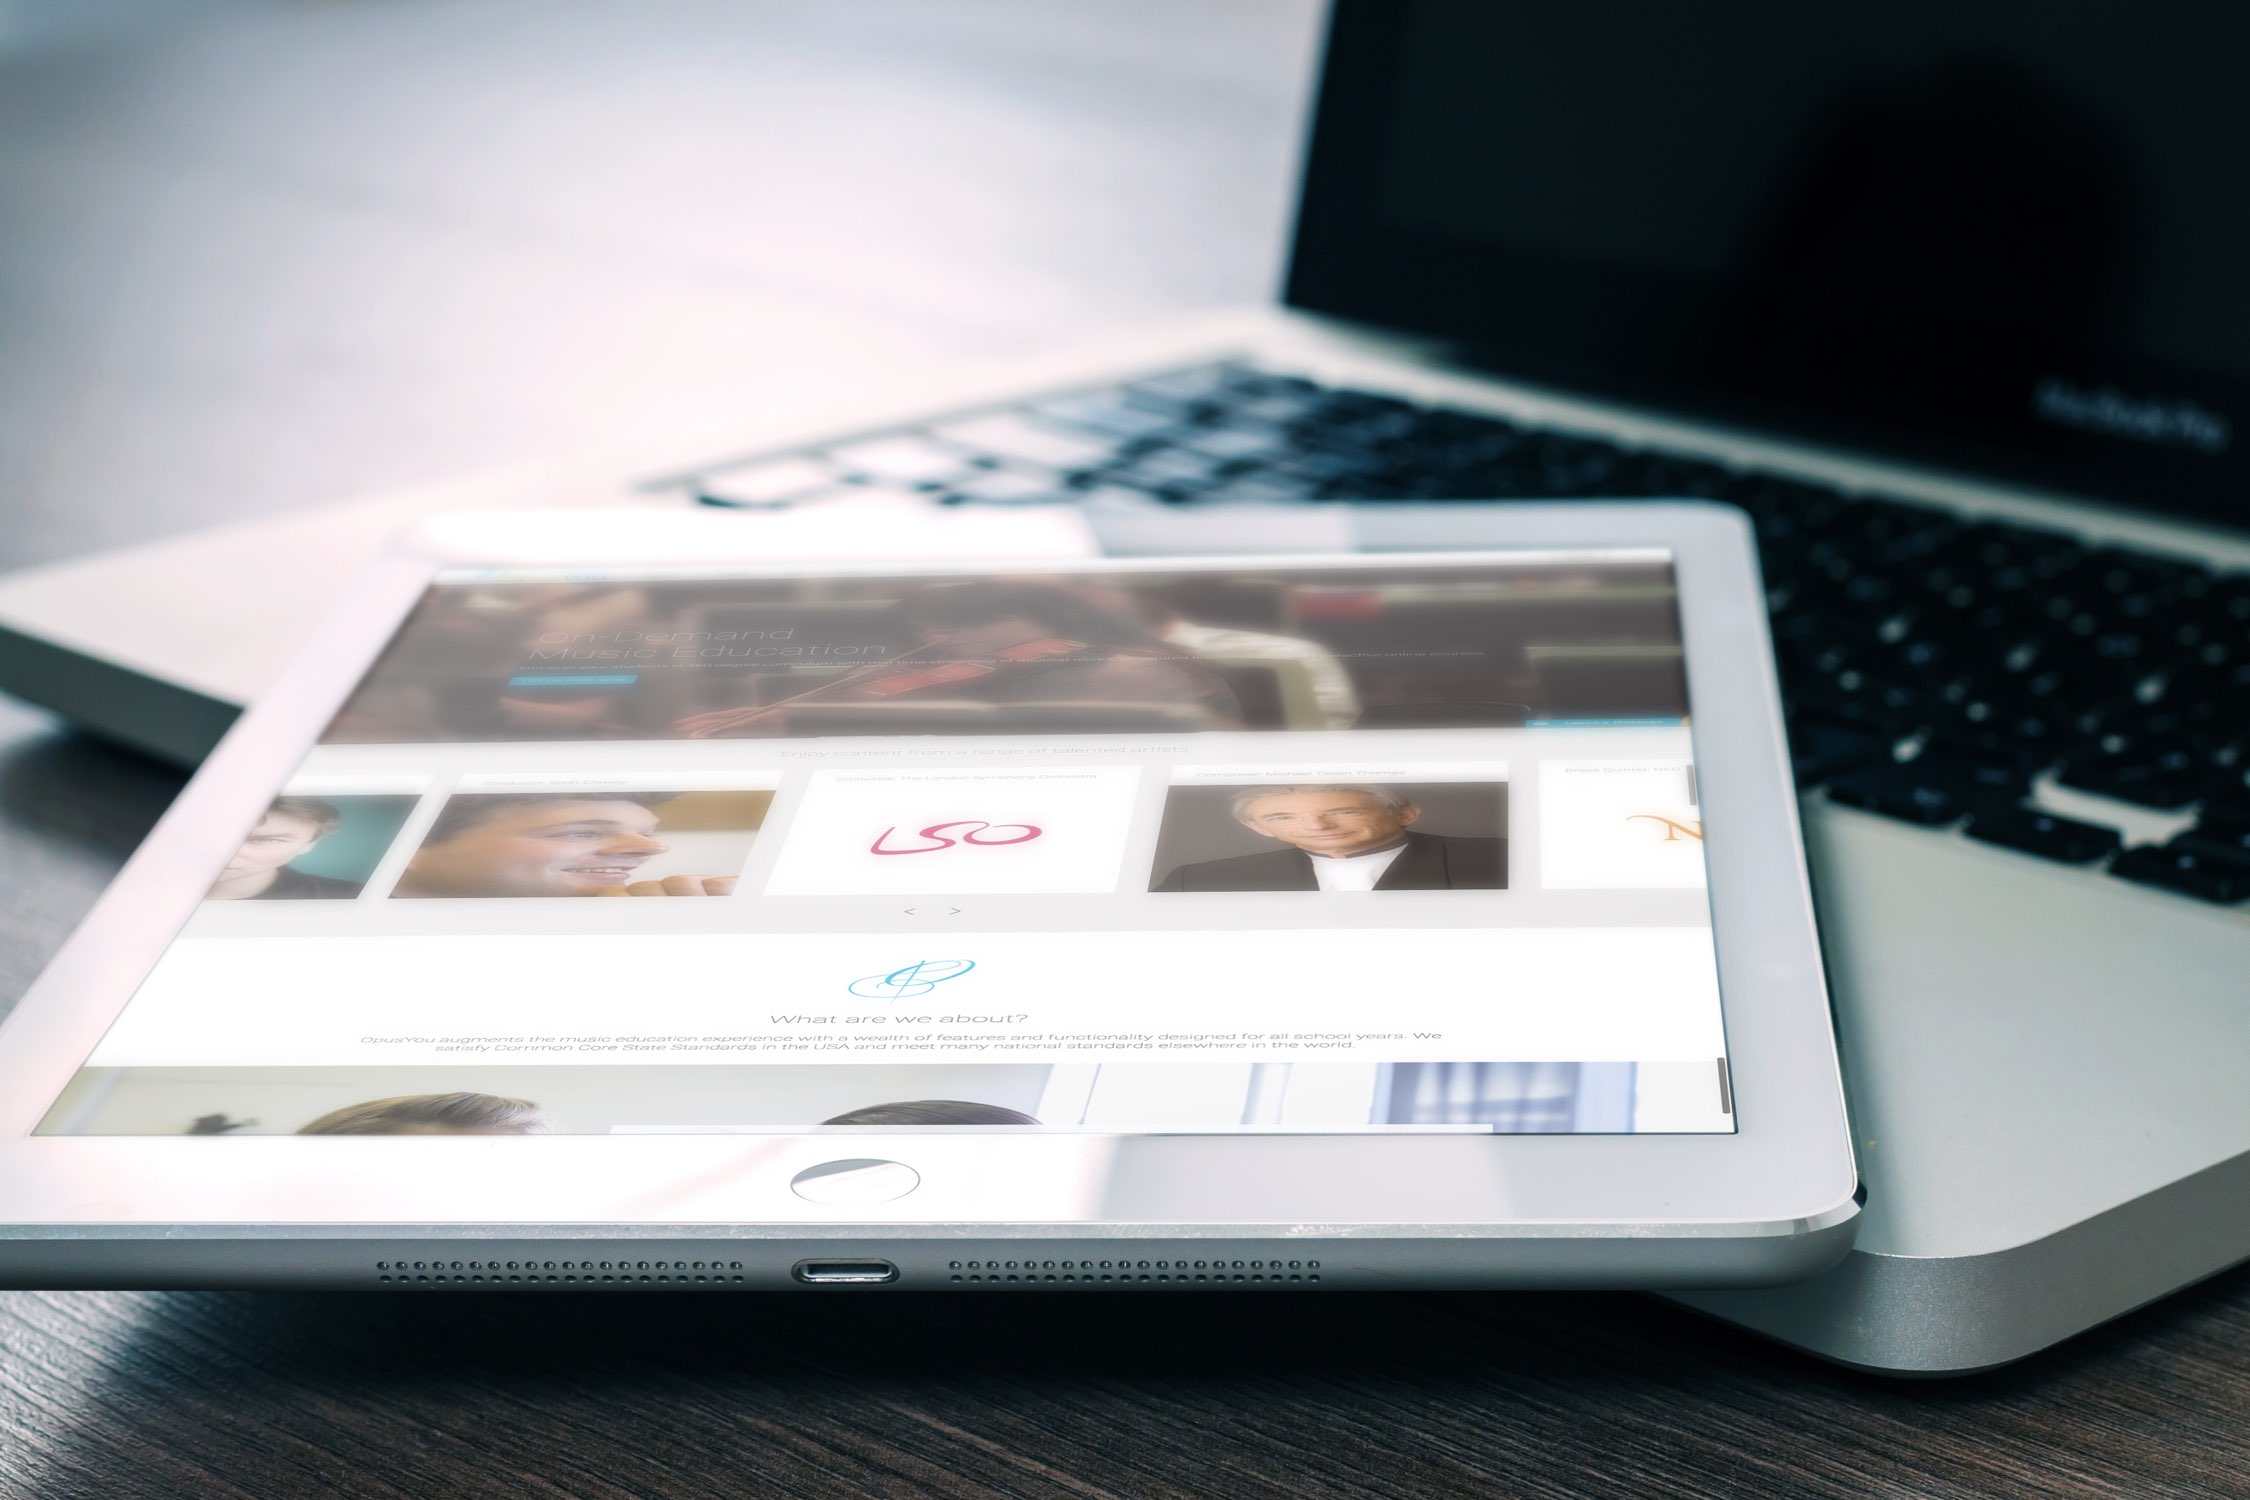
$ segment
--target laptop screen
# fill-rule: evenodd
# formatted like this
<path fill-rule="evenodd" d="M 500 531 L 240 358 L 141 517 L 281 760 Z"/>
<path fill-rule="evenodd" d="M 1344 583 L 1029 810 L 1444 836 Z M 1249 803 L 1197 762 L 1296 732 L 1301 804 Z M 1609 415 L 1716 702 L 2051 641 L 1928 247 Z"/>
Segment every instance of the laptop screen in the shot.
<path fill-rule="evenodd" d="M 1294 306 L 1456 338 L 1472 358 L 1508 374 L 1668 405 L 2237 526 L 2250 526 L 2250 281 L 2250 198 L 2235 190 L 2250 103 L 2235 74 L 2250 49 L 2250 9 L 1926 2 L 1870 7 L 1624 3 L 1591 7 L 1494 0 L 1342 0 L 1334 16 L 1287 297 Z"/>

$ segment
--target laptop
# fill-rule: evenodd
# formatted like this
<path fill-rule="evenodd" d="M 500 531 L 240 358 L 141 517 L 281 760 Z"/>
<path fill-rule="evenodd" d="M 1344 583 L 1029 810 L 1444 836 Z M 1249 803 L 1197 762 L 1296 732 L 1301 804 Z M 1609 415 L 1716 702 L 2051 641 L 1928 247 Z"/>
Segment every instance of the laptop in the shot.
<path fill-rule="evenodd" d="M 1888 1372 L 1957 1373 L 2016 1360 L 2250 1256 L 2250 1036 L 2241 977 L 2250 954 L 2250 394 L 2250 220 L 2228 191 L 2250 110 L 2232 75 L 2250 16 L 2183 7 L 2172 20 L 2017 3 L 1813 13 L 1781 4 L 1616 10 L 1481 0 L 1345 0 L 1334 10 L 1282 304 L 1140 330 L 1060 355 L 882 397 L 823 422 L 738 434 L 726 455 L 687 453 L 454 485 L 107 554 L 0 580 L 0 687 L 149 752 L 192 761 L 268 678 L 340 583 L 395 529 L 432 510 L 567 504 L 722 510 L 806 547 L 913 546 L 926 527 L 997 525 L 1114 553 L 1350 546 L 1338 499 L 1476 502 L 1515 497 L 1706 497 L 1749 512 L 1762 550 L 1867 1202 L 1858 1247 L 1838 1270 L 1790 1289 L 1681 1295 L 1689 1305 L 1838 1362 Z M 1634 664 L 1557 661 L 1559 678 Z"/>

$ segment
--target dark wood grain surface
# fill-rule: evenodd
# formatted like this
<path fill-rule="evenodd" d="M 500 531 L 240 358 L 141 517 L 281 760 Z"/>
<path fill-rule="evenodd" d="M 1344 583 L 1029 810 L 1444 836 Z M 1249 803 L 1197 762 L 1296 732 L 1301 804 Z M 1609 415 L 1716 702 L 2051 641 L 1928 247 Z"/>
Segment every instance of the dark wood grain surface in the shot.
<path fill-rule="evenodd" d="M 536 454 L 568 426 L 721 415 L 808 379 L 838 387 L 883 361 L 1024 347 L 1123 318 L 1263 295 L 1272 280 L 1317 17 L 1306 3 L 940 4 L 257 3 L 186 6 L 26 6 L 0 73 L 0 567 Z M 2250 1271 L 2237 1271 L 2003 1372 L 1947 1383 L 1896 1383 L 1838 1371 L 1647 1298 L 1622 1295 L 1134 1294 L 0 1294 L 0 1497 L 621 1496 L 2250 1495 Z M 35 711 L 0 702 L 0 1006 L 14 1002 L 178 788 L 178 773 L 75 736 Z"/>

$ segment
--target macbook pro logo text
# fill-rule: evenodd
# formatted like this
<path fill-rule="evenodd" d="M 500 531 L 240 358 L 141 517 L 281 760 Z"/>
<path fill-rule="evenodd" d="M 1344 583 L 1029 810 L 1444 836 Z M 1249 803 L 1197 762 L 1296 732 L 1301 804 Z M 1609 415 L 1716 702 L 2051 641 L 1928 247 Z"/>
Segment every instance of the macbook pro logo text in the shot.
<path fill-rule="evenodd" d="M 2110 384 L 2088 387 L 2061 376 L 2040 376 L 2033 389 L 2032 410 L 2038 420 L 2087 432 L 2165 446 L 2183 447 L 2212 457 L 2224 452 L 2231 445 L 2232 421 L 2226 415 L 2208 410 L 2189 399 L 2160 396 L 2134 396 Z"/>
<path fill-rule="evenodd" d="M 996 824 L 976 819 L 931 824 L 912 836 L 927 841 L 920 843 L 901 843 L 896 825 L 884 830 L 869 846 L 870 852 L 877 855 L 907 855 L 936 852 L 962 845 L 989 847 L 1023 844 L 1041 837 L 1044 829 L 1030 824 Z"/>

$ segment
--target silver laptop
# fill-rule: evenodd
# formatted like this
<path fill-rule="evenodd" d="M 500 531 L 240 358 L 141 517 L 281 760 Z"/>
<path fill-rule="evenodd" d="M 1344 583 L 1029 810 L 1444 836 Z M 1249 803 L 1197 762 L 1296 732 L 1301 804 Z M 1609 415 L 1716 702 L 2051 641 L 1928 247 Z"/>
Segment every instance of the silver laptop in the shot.
<path fill-rule="evenodd" d="M 2009 1362 L 2250 1256 L 2250 783 L 2250 446 L 2236 430 L 2250 415 L 2250 226 L 2226 196 L 2250 110 L 2227 71 L 2250 40 L 2244 17 L 2198 12 L 2192 27 L 2028 5 L 1825 13 L 1815 30 L 1791 6 L 1647 7 L 1636 23 L 1567 6 L 1346 0 L 1334 14 L 1284 306 L 1198 320 L 872 402 L 817 426 L 730 435 L 731 455 L 681 453 L 454 486 L 190 537 L 0 580 L 0 686 L 125 743 L 192 761 L 268 678 L 340 582 L 400 524 L 437 508 L 572 504 L 721 508 L 805 551 L 972 522 L 1125 553 L 1346 544 L 1328 499 L 1703 496 L 1747 508 L 1761 537 L 1867 1198 L 1859 1246 L 1841 1269 L 1800 1287 L 1681 1300 L 1825 1357 L 1876 1370 L 1943 1374 Z M 1555 692 L 1605 663 L 1555 661 Z"/>

